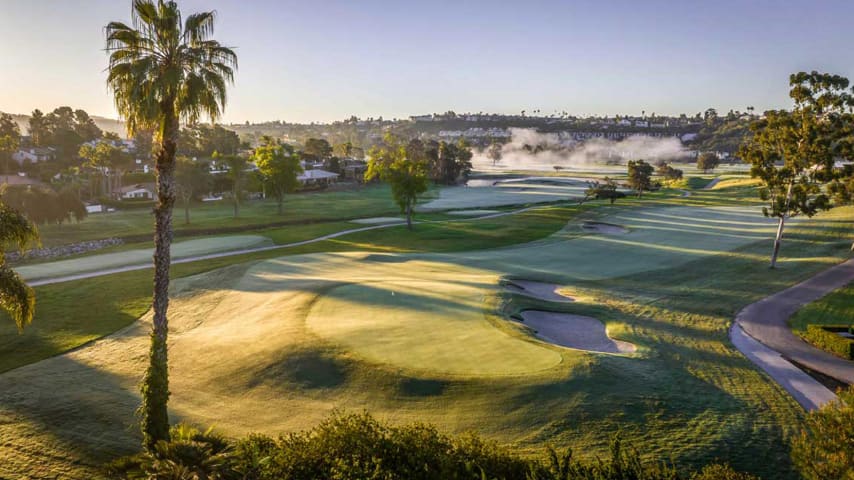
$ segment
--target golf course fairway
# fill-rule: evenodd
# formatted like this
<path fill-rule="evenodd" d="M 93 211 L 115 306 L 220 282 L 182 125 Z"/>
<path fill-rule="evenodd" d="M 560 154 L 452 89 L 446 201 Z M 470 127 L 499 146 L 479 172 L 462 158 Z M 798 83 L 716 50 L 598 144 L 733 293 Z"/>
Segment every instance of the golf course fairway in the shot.
<path fill-rule="evenodd" d="M 789 476 L 788 454 L 778 446 L 801 415 L 798 405 L 730 345 L 726 333 L 735 308 L 779 287 L 762 266 L 774 225 L 751 208 L 696 204 L 601 208 L 594 220 L 623 227 L 626 232 L 616 236 L 586 231 L 578 218 L 552 236 L 536 242 L 491 250 L 410 254 L 351 252 L 301 254 L 236 265 L 175 281 L 170 312 L 170 404 L 173 420 L 211 426 L 232 436 L 254 431 L 277 433 L 313 426 L 336 409 L 364 410 L 396 422 L 426 421 L 452 433 L 473 430 L 524 451 L 540 451 L 545 444 L 586 446 L 585 456 L 602 451 L 619 428 L 625 438 L 643 443 L 648 454 L 666 453 L 682 465 L 724 457 L 737 468 Z M 7 443 L 0 448 L 0 474 L 38 468 L 90 472 L 116 454 L 134 451 L 139 442 L 134 413 L 139 403 L 137 385 L 147 362 L 149 315 L 125 329 L 84 347 L 0 374 L 0 436 Z M 524 309 L 580 314 L 603 323 L 610 338 L 636 345 L 635 353 L 617 355 L 586 352 L 550 344 L 514 318 Z M 798 256 L 783 261 L 783 281 L 790 281 L 835 262 L 836 239 L 801 244 Z M 575 300 L 555 302 L 516 294 L 502 286 L 509 279 L 554 283 Z M 732 272 L 716 283 L 717 304 L 697 297 L 698 288 L 723 267 Z M 823 231 L 818 220 L 801 223 L 806 233 Z M 800 271 L 786 270 L 792 261 L 800 264 Z"/>

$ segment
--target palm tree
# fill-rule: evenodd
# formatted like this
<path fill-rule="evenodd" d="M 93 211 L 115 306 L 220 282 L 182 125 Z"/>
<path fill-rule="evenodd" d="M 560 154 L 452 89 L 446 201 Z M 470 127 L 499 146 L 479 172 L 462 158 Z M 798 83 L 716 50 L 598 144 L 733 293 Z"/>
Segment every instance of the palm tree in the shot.
<path fill-rule="evenodd" d="M 5 262 L 5 254 L 3 247 L 9 244 L 16 244 L 22 250 L 32 243 L 38 243 L 38 233 L 36 227 L 23 215 L 0 201 L 0 308 L 6 310 L 13 319 L 20 330 L 31 321 L 34 313 L 35 297 L 33 291 Z"/>
<path fill-rule="evenodd" d="M 167 317 L 171 238 L 172 234 L 172 212 L 176 197 L 174 174 L 179 122 L 193 123 L 205 115 L 213 121 L 219 118 L 226 102 L 226 85 L 233 82 L 233 74 L 237 66 L 236 53 L 212 39 L 216 12 L 205 12 L 189 15 L 184 22 L 175 1 L 153 0 L 134 0 L 132 6 L 132 25 L 113 21 L 106 26 L 106 49 L 109 55 L 108 84 L 113 92 L 117 110 L 125 120 L 129 135 L 148 129 L 156 131 L 155 167 L 157 190 L 157 203 L 155 207 L 153 321 L 150 352 L 150 362 L 141 386 L 143 402 L 140 408 L 144 445 L 150 451 L 158 440 L 169 440 L 168 401 L 167 342 L 168 326 Z"/>

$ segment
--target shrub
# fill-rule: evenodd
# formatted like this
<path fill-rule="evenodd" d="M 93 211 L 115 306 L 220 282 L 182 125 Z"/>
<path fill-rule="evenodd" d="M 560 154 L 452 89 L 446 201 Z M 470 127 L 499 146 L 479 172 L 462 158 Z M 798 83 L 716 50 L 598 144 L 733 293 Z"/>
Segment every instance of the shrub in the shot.
<path fill-rule="evenodd" d="M 804 339 L 817 347 L 845 358 L 854 360 L 854 339 L 848 338 L 838 335 L 839 332 L 851 332 L 851 326 L 843 325 L 818 325 L 810 324 L 802 335 Z"/>
<path fill-rule="evenodd" d="M 186 426 L 172 427 L 170 442 L 159 442 L 154 451 L 117 460 L 108 466 L 107 473 L 113 478 L 212 480 L 302 480 L 306 479 L 347 480 L 375 479 L 380 480 L 730 480 L 749 480 L 753 478 L 736 472 L 725 466 L 711 466 L 692 476 L 682 476 L 673 468 L 661 463 L 642 461 L 637 451 L 625 448 L 619 439 L 612 440 L 609 458 L 590 461 L 575 459 L 571 449 L 561 455 L 551 448 L 546 459 L 540 460 L 522 457 L 503 447 L 472 434 L 457 436 L 444 435 L 431 425 L 419 424 L 397 427 L 378 421 L 368 414 L 334 416 L 310 430 L 281 436 L 277 438 L 255 434 L 232 443 L 209 431 L 205 432 Z"/>
<path fill-rule="evenodd" d="M 846 390 L 840 390 L 838 400 L 808 414 L 801 434 L 792 442 L 792 457 L 805 479 L 812 480 L 837 479 L 854 479 L 854 387 L 850 387 Z"/>

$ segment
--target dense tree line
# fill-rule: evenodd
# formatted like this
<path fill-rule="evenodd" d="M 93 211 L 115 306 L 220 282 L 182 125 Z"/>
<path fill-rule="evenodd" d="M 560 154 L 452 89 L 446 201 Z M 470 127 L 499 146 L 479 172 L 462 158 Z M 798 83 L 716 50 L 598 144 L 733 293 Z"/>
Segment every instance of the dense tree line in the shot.
<path fill-rule="evenodd" d="M 4 185 L 0 192 L 3 203 L 25 215 L 34 224 L 61 224 L 73 221 L 79 222 L 87 216 L 87 210 L 74 191 L 70 189 L 63 189 L 59 193 L 48 187 L 31 185 L 19 186 Z"/>

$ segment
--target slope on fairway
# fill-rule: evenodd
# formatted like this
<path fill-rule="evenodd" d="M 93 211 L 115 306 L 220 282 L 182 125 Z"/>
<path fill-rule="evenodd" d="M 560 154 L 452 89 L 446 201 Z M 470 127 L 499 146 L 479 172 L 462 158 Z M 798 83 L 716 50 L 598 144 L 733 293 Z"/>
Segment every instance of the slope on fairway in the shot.
<path fill-rule="evenodd" d="M 597 220 L 628 227 L 629 233 L 616 237 L 584 233 L 577 221 L 547 240 L 505 249 L 449 254 L 396 255 L 353 252 L 299 255 L 233 267 L 178 281 L 171 310 L 170 363 L 173 419 L 208 425 L 234 435 L 255 431 L 274 433 L 312 426 L 336 408 L 365 409 L 396 422 L 427 421 L 447 431 L 475 430 L 496 440 L 539 446 L 554 441 L 603 446 L 616 425 L 625 426 L 682 459 L 715 452 L 736 460 L 754 456 L 759 448 L 742 453 L 727 450 L 734 440 L 779 439 L 779 405 L 787 405 L 781 393 L 726 344 L 725 329 L 705 317 L 686 314 L 686 325 L 670 325 L 632 312 L 605 288 L 562 307 L 596 315 L 616 338 L 636 344 L 643 354 L 635 357 L 604 356 L 554 347 L 527 335 L 512 322 L 495 315 L 500 277 L 547 279 L 561 285 L 614 278 L 675 267 L 767 238 L 770 226 L 754 213 L 725 208 L 651 207 L 619 211 Z M 0 375 L 0 476 L 14 477 L 36 468 L 85 468 L 138 445 L 133 412 L 138 404 L 137 384 L 145 368 L 148 343 L 148 319 L 89 346 Z M 671 438 L 681 438 L 679 451 L 672 450 Z"/>
<path fill-rule="evenodd" d="M 537 179 L 519 180 L 510 182 L 500 182 L 494 185 L 473 187 L 461 186 L 444 187 L 438 192 L 440 197 L 417 207 L 419 211 L 458 209 L 475 209 L 481 207 L 551 202 L 580 198 L 584 196 L 584 191 L 588 188 L 588 184 L 583 181 L 570 179 L 558 179 L 558 181 Z"/>
<path fill-rule="evenodd" d="M 18 267 L 16 271 L 26 280 L 61 277 L 75 274 L 142 264 L 152 261 L 153 249 L 137 249 L 112 253 L 92 255 L 73 259 L 53 261 Z M 231 236 L 211 237 L 172 243 L 172 258 L 176 259 L 240 249 L 263 246 L 273 244 L 268 238 L 256 235 L 237 235 Z"/>

